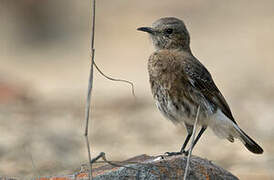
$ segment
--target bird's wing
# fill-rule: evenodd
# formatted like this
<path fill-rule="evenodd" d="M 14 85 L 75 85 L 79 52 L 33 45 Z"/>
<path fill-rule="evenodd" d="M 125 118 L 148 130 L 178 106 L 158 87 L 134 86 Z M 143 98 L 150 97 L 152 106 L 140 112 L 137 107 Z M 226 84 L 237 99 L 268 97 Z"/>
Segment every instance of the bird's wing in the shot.
<path fill-rule="evenodd" d="M 230 109 L 225 99 L 215 84 L 210 74 L 206 68 L 197 60 L 195 59 L 193 64 L 193 60 L 191 60 L 191 63 L 187 63 L 185 67 L 184 68 L 184 72 L 187 78 L 191 85 L 200 91 L 208 101 L 214 104 L 218 107 L 219 107 L 222 112 L 230 119 L 236 124 L 236 122 L 234 119 Z"/>

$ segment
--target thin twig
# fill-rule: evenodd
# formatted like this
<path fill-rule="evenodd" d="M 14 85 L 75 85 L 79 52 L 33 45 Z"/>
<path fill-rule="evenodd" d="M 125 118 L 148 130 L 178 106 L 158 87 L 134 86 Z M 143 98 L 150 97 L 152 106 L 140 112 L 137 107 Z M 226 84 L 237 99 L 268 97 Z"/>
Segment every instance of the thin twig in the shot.
<path fill-rule="evenodd" d="M 105 160 L 101 161 L 97 160 L 103 156 L 100 154 L 99 155 L 90 161 L 94 164 L 111 164 L 109 165 L 113 164 L 117 164 L 116 165 L 125 163 L 128 164 L 138 164 L 143 165 L 150 164 L 152 163 L 144 163 L 137 161 L 103 161 Z M 166 167 L 163 165 L 155 165 L 158 167 Z"/>
<path fill-rule="evenodd" d="M 117 81 L 127 83 L 131 85 L 131 88 L 132 94 L 135 98 L 136 97 L 135 94 L 134 88 L 134 84 L 130 81 L 126 80 L 113 78 L 103 73 L 100 69 L 95 62 L 94 60 L 94 65 L 95 67 L 101 75 L 108 79 L 113 81 Z"/>
<path fill-rule="evenodd" d="M 187 162 L 184 174 L 184 180 L 186 180 L 187 176 L 190 163 L 190 160 L 194 144 L 194 141 L 196 133 L 197 124 L 200 110 L 200 106 L 198 106 L 198 107 L 195 120 L 193 131 L 192 138 L 192 140 L 188 155 L 187 160 Z"/>
<path fill-rule="evenodd" d="M 141 171 L 145 171 L 145 170 L 137 168 L 135 168 L 127 166 L 127 165 L 132 164 L 146 165 L 150 165 L 150 163 L 145 163 L 134 161 L 111 161 L 107 160 L 106 156 L 104 152 L 101 152 L 101 153 L 90 161 L 90 164 L 94 164 L 101 163 L 99 164 L 103 163 L 108 164 L 115 167 L 122 167 L 128 169 L 129 169 L 140 172 Z M 160 177 L 160 175 L 158 173 L 152 172 L 151 173 Z M 166 167 L 163 165 L 155 165 L 158 167 Z M 98 161 L 101 157 L 103 161 Z M 123 164 L 126 163 L 126 165 Z"/>
<path fill-rule="evenodd" d="M 102 152 L 101 153 L 90 161 L 90 164 L 96 163 L 98 159 L 99 159 L 104 156 L 106 155 L 104 154 L 106 153 Z M 103 162 L 104 162 L 104 161 L 103 160 Z"/>
<path fill-rule="evenodd" d="M 88 163 L 89 169 L 89 174 L 88 172 L 89 178 L 89 180 L 92 180 L 92 163 L 90 163 L 91 161 L 91 153 L 90 149 L 89 140 L 87 135 L 85 135 L 85 139 L 87 147 L 88 157 L 89 161 L 88 159 L 89 165 Z"/>
<path fill-rule="evenodd" d="M 92 21 L 91 40 L 91 62 L 89 78 L 88 87 L 87 97 L 86 101 L 85 116 L 86 124 L 85 128 L 85 132 L 84 134 L 86 142 L 88 155 L 89 169 L 89 179 L 91 180 L 92 178 L 92 163 L 90 163 L 91 161 L 91 154 L 89 142 L 88 136 L 89 122 L 90 108 L 91 96 L 93 84 L 93 72 L 94 58 L 95 50 L 94 45 L 95 27 L 95 0 L 92 0 L 92 4 L 91 9 L 92 12 L 91 17 Z"/>
<path fill-rule="evenodd" d="M 138 171 L 140 170 L 130 167 L 119 164 L 113 163 L 112 161 L 108 161 L 106 158 L 105 154 L 103 154 L 102 159 L 107 163 L 113 166 L 118 167 L 122 167 L 134 170 Z"/>
<path fill-rule="evenodd" d="M 94 46 L 94 41 L 95 19 L 95 0 L 93 0 L 92 12 L 92 25 L 91 42 L 91 62 L 89 78 L 88 85 L 88 90 L 86 102 L 85 115 L 86 122 L 85 131 L 85 136 L 89 135 L 88 134 L 88 126 L 89 122 L 90 106 L 91 96 L 93 85 L 93 74 L 94 56 L 95 51 Z"/>
<path fill-rule="evenodd" d="M 91 62 L 89 78 L 88 85 L 88 89 L 86 102 L 85 113 L 85 118 L 86 122 L 85 126 L 85 130 L 84 134 L 87 148 L 88 155 L 89 169 L 89 179 L 92 179 L 92 164 L 96 162 L 100 157 L 105 157 L 105 155 L 103 152 L 98 155 L 98 156 L 91 160 L 91 153 L 88 135 L 89 130 L 89 126 L 90 108 L 91 97 L 92 93 L 93 83 L 93 79 L 94 65 L 99 72 L 102 75 L 106 78 L 113 81 L 118 81 L 127 83 L 131 85 L 131 88 L 133 96 L 135 97 L 134 86 L 135 85 L 131 82 L 126 80 L 119 79 L 115 79 L 108 76 L 103 73 L 100 69 L 95 63 L 94 57 L 95 55 L 94 41 L 95 33 L 95 2 L 96 4 L 95 0 L 92 0 L 91 11 L 92 11 L 91 18 L 92 22 L 91 37 Z"/>

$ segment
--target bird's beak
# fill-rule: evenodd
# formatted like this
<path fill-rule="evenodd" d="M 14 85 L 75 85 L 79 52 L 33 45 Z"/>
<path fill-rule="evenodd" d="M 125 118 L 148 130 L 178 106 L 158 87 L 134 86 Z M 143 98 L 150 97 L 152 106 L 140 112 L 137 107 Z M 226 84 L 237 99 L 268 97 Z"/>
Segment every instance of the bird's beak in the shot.
<path fill-rule="evenodd" d="M 153 28 L 149 27 L 141 27 L 136 29 L 139 31 L 143 31 L 148 33 L 153 34 L 155 33 L 155 30 Z"/>

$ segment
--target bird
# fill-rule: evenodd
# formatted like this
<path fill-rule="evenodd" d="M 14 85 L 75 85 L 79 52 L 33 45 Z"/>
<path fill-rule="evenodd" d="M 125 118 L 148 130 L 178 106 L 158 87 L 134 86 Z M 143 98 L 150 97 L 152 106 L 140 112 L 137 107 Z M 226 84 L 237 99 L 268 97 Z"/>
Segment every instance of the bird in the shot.
<path fill-rule="evenodd" d="M 215 84 L 210 73 L 207 69 L 193 54 L 190 47 L 190 36 L 188 31 L 184 22 L 178 18 L 174 17 L 164 17 L 157 20 L 150 26 L 137 28 L 138 31 L 142 31 L 148 33 L 156 50 L 150 56 L 148 60 L 148 70 L 150 86 L 156 105 L 160 111 L 165 117 L 176 125 L 184 125 L 187 131 L 187 135 L 179 152 L 166 152 L 169 156 L 183 154 L 188 155 L 189 149 L 185 150 L 193 131 L 195 120 L 197 115 L 198 119 L 198 123 L 200 130 L 197 136 L 194 140 L 193 148 L 208 127 L 221 139 L 226 139 L 231 142 L 234 142 L 234 139 L 239 139 L 250 152 L 257 154 L 263 154 L 263 149 L 238 126 L 233 116 L 229 106 L 224 97 Z M 196 114 L 199 108 L 199 114 Z"/>

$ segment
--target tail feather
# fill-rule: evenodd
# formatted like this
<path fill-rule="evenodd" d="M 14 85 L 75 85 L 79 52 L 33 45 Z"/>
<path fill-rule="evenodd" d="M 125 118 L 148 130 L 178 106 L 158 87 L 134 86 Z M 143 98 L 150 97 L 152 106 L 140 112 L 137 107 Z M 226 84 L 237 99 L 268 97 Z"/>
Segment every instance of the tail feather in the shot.
<path fill-rule="evenodd" d="M 236 125 L 237 127 L 236 129 L 238 130 L 240 137 L 241 140 L 247 149 L 252 152 L 256 154 L 261 154 L 263 153 L 263 149 L 252 139 L 242 130 Z"/>

